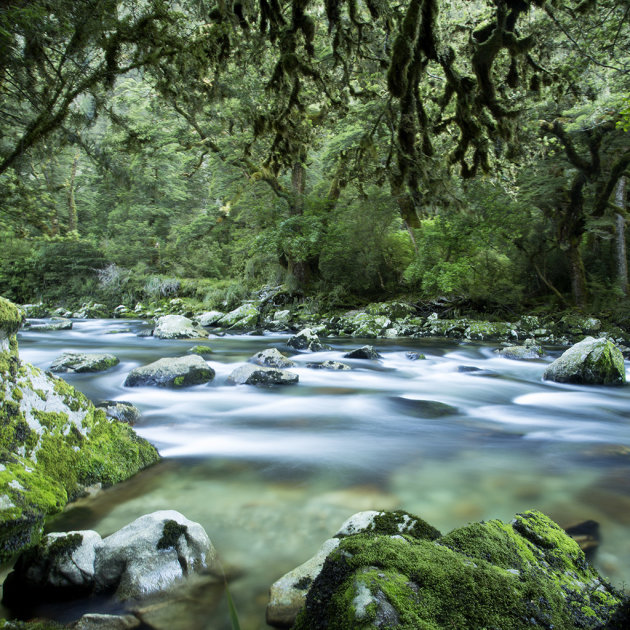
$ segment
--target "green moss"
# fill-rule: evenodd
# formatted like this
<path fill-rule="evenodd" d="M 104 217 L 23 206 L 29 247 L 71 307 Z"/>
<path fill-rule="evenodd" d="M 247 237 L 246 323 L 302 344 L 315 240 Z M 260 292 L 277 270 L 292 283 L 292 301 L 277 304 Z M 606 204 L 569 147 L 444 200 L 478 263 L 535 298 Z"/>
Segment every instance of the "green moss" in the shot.
<path fill-rule="evenodd" d="M 56 430 L 60 430 L 68 424 L 69 419 L 67 413 L 63 412 L 50 412 L 39 410 L 32 410 L 33 415 L 40 424 L 51 431 Z"/>
<path fill-rule="evenodd" d="M 202 345 L 198 345 L 193 347 L 189 350 L 189 353 L 196 354 L 201 356 L 205 356 L 209 355 L 213 353 L 213 350 L 208 346 Z"/>
<path fill-rule="evenodd" d="M 533 510 L 517 516 L 512 525 L 496 521 L 468 525 L 436 540 L 367 533 L 361 533 L 344 538 L 337 549 L 330 554 L 308 593 L 305 607 L 295 623 L 294 630 L 343 630 L 394 627 L 400 630 L 459 628 L 507 628 L 521 629 L 538 627 L 564 629 L 601 627 L 614 613 L 622 598 L 587 565 L 577 544 L 547 517 Z"/>
<path fill-rule="evenodd" d="M 15 335 L 21 326 L 23 319 L 23 314 L 20 309 L 12 303 L 4 298 L 0 297 L 0 335 L 7 337 Z"/>
<path fill-rule="evenodd" d="M 188 531 L 186 526 L 180 524 L 173 520 L 168 520 L 164 523 L 163 532 L 161 537 L 157 544 L 157 549 L 164 549 L 175 548 L 179 539 L 182 535 L 186 535 Z"/>
<path fill-rule="evenodd" d="M 17 402 L 21 401 L 23 399 L 23 395 L 22 392 L 19 387 L 15 387 L 12 392 L 12 398 Z"/>
<path fill-rule="evenodd" d="M 185 384 L 185 380 L 184 376 L 179 376 L 174 378 L 173 382 L 173 386 L 177 387 L 181 387 Z"/>

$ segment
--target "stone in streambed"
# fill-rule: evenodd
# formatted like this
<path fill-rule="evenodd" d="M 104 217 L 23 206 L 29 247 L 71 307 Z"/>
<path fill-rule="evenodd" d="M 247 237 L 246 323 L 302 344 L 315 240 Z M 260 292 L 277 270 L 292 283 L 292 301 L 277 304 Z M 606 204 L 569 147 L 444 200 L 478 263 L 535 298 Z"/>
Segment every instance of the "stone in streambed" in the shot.
<path fill-rule="evenodd" d="M 96 407 L 104 410 L 107 416 L 132 426 L 140 419 L 141 414 L 139 409 L 129 402 L 110 400 L 104 400 L 94 403 Z"/>
<path fill-rule="evenodd" d="M 284 385 L 297 384 L 299 380 L 299 375 L 285 370 L 249 364 L 245 364 L 237 368 L 229 375 L 227 380 L 228 384 L 246 384 L 260 386 Z"/>
<path fill-rule="evenodd" d="M 205 531 L 198 523 L 190 521 L 176 511 L 164 510 L 143 516 L 104 539 L 96 532 L 90 530 L 46 535 L 37 547 L 23 554 L 5 583 L 3 602 L 9 606 L 23 609 L 33 598 L 60 599 L 95 593 L 114 593 L 118 600 L 141 599 L 167 590 L 188 576 L 203 570 L 215 570 L 217 566 L 216 552 Z"/>
<path fill-rule="evenodd" d="M 377 359 L 382 357 L 371 345 L 367 345 L 351 351 L 343 355 L 344 358 L 357 359 L 363 359 L 372 360 Z"/>
<path fill-rule="evenodd" d="M 307 363 L 306 367 L 314 369 L 336 370 L 339 371 L 347 371 L 352 369 L 350 366 L 344 363 L 332 360 L 328 360 L 320 363 Z"/>
<path fill-rule="evenodd" d="M 249 362 L 257 365 L 281 369 L 286 368 L 295 367 L 296 363 L 288 358 L 277 350 L 275 347 L 270 349 L 266 349 L 257 353 L 250 358 Z"/>
<path fill-rule="evenodd" d="M 158 319 L 152 335 L 162 339 L 175 339 L 198 338 L 208 337 L 208 333 L 200 326 L 196 324 L 191 320 L 186 317 L 179 315 L 165 315 Z"/>
<path fill-rule="evenodd" d="M 107 353 L 82 353 L 66 352 L 55 359 L 50 368 L 50 372 L 63 373 L 78 373 L 103 371 L 115 366 L 119 363 L 119 359 L 114 355 Z"/>
<path fill-rule="evenodd" d="M 538 359 L 544 356 L 544 352 L 541 346 L 526 343 L 525 345 L 519 346 L 509 346 L 495 350 L 495 353 L 504 358 L 516 360 L 531 360 Z"/>
<path fill-rule="evenodd" d="M 313 352 L 317 352 L 330 349 L 330 346 L 322 343 L 316 333 L 311 328 L 307 328 L 302 330 L 295 335 L 289 338 L 287 342 L 288 347 L 298 350 L 307 350 Z"/>
<path fill-rule="evenodd" d="M 620 350 L 610 341 L 604 338 L 587 337 L 566 351 L 557 359 L 547 367 L 542 379 L 565 383 L 604 385 L 623 385 L 626 381 L 624 360 Z"/>
<path fill-rule="evenodd" d="M 210 382 L 215 377 L 215 371 L 198 355 L 185 356 L 187 357 L 164 358 L 144 366 L 133 369 L 126 378 L 124 385 L 129 387 L 144 386 L 152 386 L 178 388 Z"/>
<path fill-rule="evenodd" d="M 29 323 L 25 328 L 26 331 L 43 332 L 66 330 L 72 329 L 73 323 L 70 319 L 55 317 L 50 319 L 50 321 L 46 323 Z"/>

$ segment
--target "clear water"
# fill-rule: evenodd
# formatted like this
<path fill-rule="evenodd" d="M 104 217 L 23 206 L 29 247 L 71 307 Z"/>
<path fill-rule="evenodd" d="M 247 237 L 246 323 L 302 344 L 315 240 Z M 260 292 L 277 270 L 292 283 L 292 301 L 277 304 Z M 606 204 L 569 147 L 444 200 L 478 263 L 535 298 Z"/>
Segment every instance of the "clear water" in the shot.
<path fill-rule="evenodd" d="M 630 581 L 630 389 L 560 385 L 540 380 L 546 364 L 561 353 L 553 350 L 543 359 L 530 362 L 505 360 L 493 354 L 496 346 L 414 340 L 332 340 L 333 351 L 295 355 L 300 385 L 274 389 L 226 385 L 226 375 L 260 349 L 275 347 L 285 352 L 286 335 L 212 337 L 207 341 L 215 351 L 208 362 L 218 373 L 211 383 L 182 390 L 122 387 L 129 369 L 166 356 L 180 356 L 196 342 L 136 337 L 145 324 L 115 320 L 76 321 L 72 331 L 19 334 L 21 358 L 46 370 L 62 351 L 110 351 L 121 359 L 117 368 L 95 375 L 67 375 L 67 380 L 93 400 L 114 399 L 132 402 L 144 413 L 135 430 L 159 447 L 163 462 L 123 484 L 74 505 L 52 524 L 52 529 L 95 529 L 105 536 L 145 513 L 160 509 L 175 509 L 204 526 L 221 556 L 243 630 L 267 629 L 263 616 L 270 584 L 311 556 L 350 514 L 367 509 L 404 509 L 419 515 L 444 532 L 473 520 L 496 518 L 508 520 L 518 511 L 539 508 L 565 527 L 589 519 L 599 522 L 602 539 L 595 563 L 617 587 Z M 177 606 L 153 613 L 151 623 L 163 628 L 231 628 L 222 588 L 197 585 Z M 383 354 L 380 361 L 343 360 L 343 352 L 370 342 Z M 308 369 L 306 362 L 340 359 L 352 365 L 350 373 Z M 45 611 L 67 621 L 82 613 L 85 601 Z M 410 350 L 425 353 L 427 360 L 411 361 L 404 354 Z M 125 327 L 132 331 L 108 333 Z"/>

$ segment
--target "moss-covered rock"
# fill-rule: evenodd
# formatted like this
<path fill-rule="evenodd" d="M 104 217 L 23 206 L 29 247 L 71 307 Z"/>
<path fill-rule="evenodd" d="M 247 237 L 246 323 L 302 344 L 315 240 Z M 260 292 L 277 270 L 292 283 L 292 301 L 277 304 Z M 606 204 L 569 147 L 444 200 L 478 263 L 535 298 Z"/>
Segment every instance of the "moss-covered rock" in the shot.
<path fill-rule="evenodd" d="M 228 313 L 213 324 L 223 328 L 236 329 L 252 329 L 257 326 L 260 317 L 260 313 L 258 305 L 254 303 L 246 303 Z"/>
<path fill-rule="evenodd" d="M 199 356 L 195 354 L 184 357 L 164 358 L 143 366 L 133 369 L 126 378 L 124 385 L 129 387 L 150 386 L 178 388 L 210 382 L 215 376 L 215 371 Z"/>
<path fill-rule="evenodd" d="M 621 351 L 609 340 L 602 338 L 587 337 L 580 342 L 571 347 L 547 367 L 543 375 L 543 379 L 559 382 L 581 384 L 622 385 L 626 383 L 624 359 Z"/>
<path fill-rule="evenodd" d="M 50 368 L 51 372 L 62 373 L 78 373 L 104 371 L 119 364 L 119 359 L 114 355 L 107 353 L 82 353 L 66 352 L 55 359 Z"/>
<path fill-rule="evenodd" d="M 417 537 L 404 532 L 386 533 L 358 532 L 342 538 L 337 548 L 330 552 L 320 572 L 309 588 L 305 606 L 294 624 L 295 630 L 363 630 L 381 628 L 413 630 L 439 630 L 445 628 L 496 628 L 507 629 L 552 628 L 556 630 L 591 629 L 603 627 L 622 604 L 623 597 L 589 566 L 577 544 L 562 529 L 541 513 L 531 510 L 517 516 L 511 524 L 498 521 L 471 524 L 440 537 Z"/>
<path fill-rule="evenodd" d="M 249 362 L 257 365 L 281 369 L 295 367 L 296 363 L 284 355 L 275 348 L 271 348 L 258 352 L 249 359 Z"/>
<path fill-rule="evenodd" d="M 37 542 L 47 517 L 63 509 L 67 502 L 78 495 L 87 487 L 95 484 L 110 485 L 126 479 L 141 469 L 155 462 L 159 457 L 154 447 L 136 435 L 129 426 L 108 418 L 102 410 L 97 410 L 87 398 L 64 381 L 19 360 L 16 336 L 22 317 L 20 311 L 7 301 L 0 298 L 0 562 L 8 559 L 16 552 Z"/>

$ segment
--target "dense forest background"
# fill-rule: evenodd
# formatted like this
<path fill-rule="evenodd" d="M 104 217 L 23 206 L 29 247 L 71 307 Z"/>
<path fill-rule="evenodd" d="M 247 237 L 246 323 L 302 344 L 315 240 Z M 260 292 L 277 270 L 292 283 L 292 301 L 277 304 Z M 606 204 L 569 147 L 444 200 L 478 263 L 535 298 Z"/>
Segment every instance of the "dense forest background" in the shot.
<path fill-rule="evenodd" d="M 629 320 L 626 229 L 630 166 L 630 6 L 626 0 L 141 0 L 7 0 L 0 9 L 0 294 L 20 303 L 43 300 L 70 306 L 92 298 L 111 305 L 181 295 L 215 306 L 234 306 L 264 284 L 285 284 L 293 294 L 331 306 L 346 306 L 377 297 L 404 296 L 414 301 L 447 300 L 481 311 L 576 307 Z"/>

